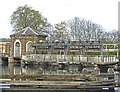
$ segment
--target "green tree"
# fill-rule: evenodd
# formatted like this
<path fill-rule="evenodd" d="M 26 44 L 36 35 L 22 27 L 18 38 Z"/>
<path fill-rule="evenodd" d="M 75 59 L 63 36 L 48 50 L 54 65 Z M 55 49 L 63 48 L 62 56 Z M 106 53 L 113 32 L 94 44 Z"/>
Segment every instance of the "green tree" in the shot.
<path fill-rule="evenodd" d="M 53 31 L 54 34 L 53 35 L 55 40 L 59 40 L 60 41 L 64 40 L 68 40 L 68 31 L 66 27 L 66 22 L 64 21 L 59 23 L 58 23 L 54 25 L 54 33 Z"/>
<path fill-rule="evenodd" d="M 35 30 L 40 31 L 45 30 L 48 26 L 50 24 L 47 23 L 47 19 L 42 16 L 40 12 L 39 14 L 39 11 L 37 11 L 26 5 L 25 6 L 21 6 L 17 8 L 17 10 L 13 12 L 12 16 L 10 18 L 10 22 L 13 28 L 13 32 L 15 32 L 19 31 L 24 28 L 26 27 L 30 27 Z"/>

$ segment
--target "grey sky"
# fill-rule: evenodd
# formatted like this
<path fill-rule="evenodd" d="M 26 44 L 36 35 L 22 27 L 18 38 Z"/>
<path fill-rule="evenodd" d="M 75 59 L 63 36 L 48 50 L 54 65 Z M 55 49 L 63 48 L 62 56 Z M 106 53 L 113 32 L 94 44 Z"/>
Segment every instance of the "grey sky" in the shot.
<path fill-rule="evenodd" d="M 69 20 L 67 19 L 73 18 L 76 16 L 82 18 L 88 19 L 96 23 L 101 25 L 107 31 L 109 31 L 113 29 L 117 29 L 118 27 L 118 1 L 120 0 L 1 0 L 0 3 L 0 29 L 1 27 L 0 34 L 0 38 L 10 37 L 9 36 L 11 33 L 12 29 L 10 23 L 10 17 L 15 10 L 20 6 L 28 5 L 32 7 L 33 7 L 33 9 L 37 10 L 43 13 L 41 14 L 46 17 L 50 23 L 54 24 L 64 20 Z"/>

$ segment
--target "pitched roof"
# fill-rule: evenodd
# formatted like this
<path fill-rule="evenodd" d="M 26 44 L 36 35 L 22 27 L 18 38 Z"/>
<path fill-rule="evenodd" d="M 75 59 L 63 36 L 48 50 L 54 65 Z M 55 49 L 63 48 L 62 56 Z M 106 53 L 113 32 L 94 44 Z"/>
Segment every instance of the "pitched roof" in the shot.
<path fill-rule="evenodd" d="M 11 35 L 12 36 L 17 35 L 21 36 L 19 35 L 28 35 L 33 36 L 31 35 L 40 36 L 47 36 L 43 33 L 37 32 L 38 31 L 31 29 L 33 28 L 27 27 L 22 30 Z"/>

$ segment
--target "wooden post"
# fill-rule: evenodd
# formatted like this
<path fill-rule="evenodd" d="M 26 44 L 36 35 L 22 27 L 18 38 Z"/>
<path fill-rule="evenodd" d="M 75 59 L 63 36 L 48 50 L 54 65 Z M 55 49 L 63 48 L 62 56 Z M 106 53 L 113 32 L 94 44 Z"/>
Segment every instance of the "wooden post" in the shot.
<path fill-rule="evenodd" d="M 101 52 L 101 61 L 104 62 L 103 59 L 103 45 L 100 46 Z"/>
<path fill-rule="evenodd" d="M 80 54 L 79 56 L 79 64 L 80 62 Z"/>
<path fill-rule="evenodd" d="M 51 60 L 51 48 L 52 48 L 49 44 L 48 49 L 48 55 L 50 62 Z"/>

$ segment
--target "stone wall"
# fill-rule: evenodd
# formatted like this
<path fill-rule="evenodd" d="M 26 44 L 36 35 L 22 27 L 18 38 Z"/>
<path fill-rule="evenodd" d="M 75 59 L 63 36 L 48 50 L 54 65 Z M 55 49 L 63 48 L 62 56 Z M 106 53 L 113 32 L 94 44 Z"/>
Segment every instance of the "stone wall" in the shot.
<path fill-rule="evenodd" d="M 26 51 L 26 46 L 27 42 L 31 41 L 32 42 L 39 41 L 40 39 L 44 40 L 46 39 L 42 37 L 32 36 L 27 36 L 23 35 L 21 36 L 12 36 L 11 39 L 11 56 L 14 56 L 14 44 L 16 40 L 19 40 L 21 43 L 21 55 L 24 54 L 28 53 Z"/>

